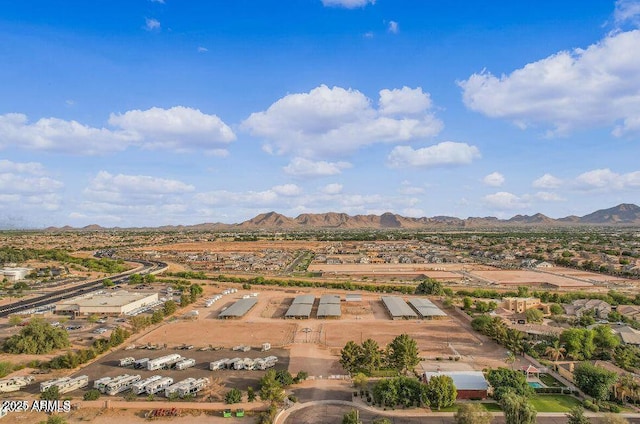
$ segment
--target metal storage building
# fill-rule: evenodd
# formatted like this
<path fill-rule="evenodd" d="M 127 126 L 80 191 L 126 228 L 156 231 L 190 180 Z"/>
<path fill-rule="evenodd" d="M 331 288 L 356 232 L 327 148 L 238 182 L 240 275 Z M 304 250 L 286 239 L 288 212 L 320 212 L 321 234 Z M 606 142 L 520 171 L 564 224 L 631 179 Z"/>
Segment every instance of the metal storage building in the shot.
<path fill-rule="evenodd" d="M 222 319 L 231 318 L 240 318 L 248 312 L 257 304 L 258 300 L 252 297 L 252 298 L 241 299 L 236 302 L 228 308 L 219 314 L 218 318 Z"/>
<path fill-rule="evenodd" d="M 341 316 L 340 296 L 338 295 L 325 294 L 321 296 L 319 305 L 317 313 L 317 318 L 336 318 Z"/>
<path fill-rule="evenodd" d="M 457 399 L 484 399 L 488 397 L 487 393 L 488 389 L 488 383 L 481 371 L 442 371 L 440 372 L 425 372 L 423 375 L 423 381 L 428 382 L 432 377 L 436 376 L 445 375 L 451 377 L 457 390 Z"/>
<path fill-rule="evenodd" d="M 382 296 L 381 299 L 385 307 L 390 315 L 392 319 L 402 319 L 400 318 L 408 319 L 417 318 L 417 314 L 402 298 L 394 296 Z"/>
<path fill-rule="evenodd" d="M 315 299 L 315 295 L 300 295 L 293 299 L 292 305 L 288 309 L 285 315 L 286 318 L 310 318 L 311 313 Z"/>
<path fill-rule="evenodd" d="M 446 317 L 448 315 L 439 308 L 428 299 L 422 298 L 414 298 L 409 300 L 409 302 L 414 309 L 416 310 L 420 317 L 426 319 L 430 319 Z"/>

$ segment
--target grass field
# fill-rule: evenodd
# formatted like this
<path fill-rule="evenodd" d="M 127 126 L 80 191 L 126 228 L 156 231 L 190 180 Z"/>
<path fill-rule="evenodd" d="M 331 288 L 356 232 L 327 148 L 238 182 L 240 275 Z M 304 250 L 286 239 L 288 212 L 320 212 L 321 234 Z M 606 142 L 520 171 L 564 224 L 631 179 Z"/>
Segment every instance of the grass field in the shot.
<path fill-rule="evenodd" d="M 479 403 L 489 412 L 502 412 L 502 410 L 498 404 L 493 402 L 487 403 L 482 402 L 484 403 Z M 436 412 L 457 412 L 458 408 L 460 404 L 457 403 L 452 406 L 447 408 L 443 408 Z"/>
<path fill-rule="evenodd" d="M 537 412 L 568 412 L 572 407 L 580 405 L 580 402 L 572 396 L 566 395 L 550 394 L 548 395 L 535 395 L 530 398 L 531 403 Z"/>

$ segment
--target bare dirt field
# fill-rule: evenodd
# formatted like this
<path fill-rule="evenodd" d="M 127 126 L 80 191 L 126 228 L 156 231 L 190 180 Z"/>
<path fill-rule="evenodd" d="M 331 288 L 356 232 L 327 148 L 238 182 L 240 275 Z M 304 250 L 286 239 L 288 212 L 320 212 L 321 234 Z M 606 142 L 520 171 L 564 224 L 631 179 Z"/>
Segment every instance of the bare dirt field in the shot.
<path fill-rule="evenodd" d="M 599 282 L 620 282 L 627 281 L 626 279 L 618 277 L 595 273 L 585 271 L 576 269 L 560 267 L 553 267 L 545 270 L 545 272 L 562 276 L 568 276 L 586 280 L 589 280 Z"/>
<path fill-rule="evenodd" d="M 346 264 L 335 264 L 313 263 L 308 268 L 308 272 L 322 272 L 325 277 L 334 276 L 365 276 L 375 278 L 376 276 L 385 277 L 395 276 L 402 277 L 409 277 L 421 275 L 427 275 L 428 277 L 446 281 L 457 281 L 462 279 L 461 275 L 440 266 L 442 264 L 356 264 L 352 263 Z"/>
<path fill-rule="evenodd" d="M 569 278 L 544 272 L 539 272 L 523 270 L 493 270 L 489 271 L 482 271 L 474 270 L 469 272 L 471 275 L 487 281 L 502 285 L 527 285 L 529 284 L 536 285 L 549 283 L 559 287 L 588 287 L 593 286 L 587 282 L 582 282 Z"/>

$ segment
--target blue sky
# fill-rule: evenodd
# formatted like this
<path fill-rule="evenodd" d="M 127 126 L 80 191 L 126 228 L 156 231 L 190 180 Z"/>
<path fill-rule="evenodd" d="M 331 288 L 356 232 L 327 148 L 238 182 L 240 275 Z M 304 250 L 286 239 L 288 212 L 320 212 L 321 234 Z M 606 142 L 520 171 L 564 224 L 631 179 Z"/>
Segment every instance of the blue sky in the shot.
<path fill-rule="evenodd" d="M 211 222 L 235 223 L 273 209 L 286 215 L 331 211 L 358 214 L 393 212 L 408 216 L 509 216 L 540 212 L 556 218 L 640 200 L 640 1 L 419 1 L 387 0 L 197 1 L 193 0 L 75 1 L 0 1 L 0 228 L 35 228 L 66 225 L 149 226 Z"/>

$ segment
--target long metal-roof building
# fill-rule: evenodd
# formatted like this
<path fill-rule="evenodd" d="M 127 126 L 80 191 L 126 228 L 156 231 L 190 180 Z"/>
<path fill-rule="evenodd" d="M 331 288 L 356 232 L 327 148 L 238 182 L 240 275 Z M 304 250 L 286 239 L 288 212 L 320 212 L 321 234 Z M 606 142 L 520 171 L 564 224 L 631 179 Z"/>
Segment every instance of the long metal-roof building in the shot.
<path fill-rule="evenodd" d="M 285 318 L 310 318 L 311 313 L 315 299 L 315 295 L 300 295 L 295 297 L 291 305 L 285 314 Z"/>
<path fill-rule="evenodd" d="M 402 319 L 400 318 L 409 319 L 416 318 L 418 317 L 416 313 L 402 298 L 394 296 L 382 296 L 381 299 L 385 307 L 390 315 L 392 319 Z"/>
<path fill-rule="evenodd" d="M 222 319 L 229 318 L 239 318 L 245 315 L 249 311 L 257 304 L 258 300 L 252 297 L 252 298 L 241 299 L 236 302 L 228 308 L 219 314 L 218 318 Z"/>
<path fill-rule="evenodd" d="M 408 301 L 411 305 L 418 313 L 421 318 L 426 319 L 430 319 L 446 317 L 448 315 L 439 308 L 428 299 L 420 298 L 413 298 Z"/>
<path fill-rule="evenodd" d="M 317 313 L 317 318 L 337 318 L 341 316 L 340 296 L 338 295 L 325 294 L 321 296 L 319 305 Z"/>

